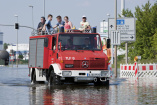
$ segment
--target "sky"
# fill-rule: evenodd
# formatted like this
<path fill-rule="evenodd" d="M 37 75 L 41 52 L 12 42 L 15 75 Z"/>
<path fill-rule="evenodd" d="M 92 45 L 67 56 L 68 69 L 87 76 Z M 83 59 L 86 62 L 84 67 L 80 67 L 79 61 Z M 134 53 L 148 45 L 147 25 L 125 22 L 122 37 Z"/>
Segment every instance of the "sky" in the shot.
<path fill-rule="evenodd" d="M 60 15 L 63 16 L 61 17 L 68 16 L 70 20 L 76 28 L 79 28 L 81 19 L 83 15 L 87 15 L 87 20 L 90 24 L 92 26 L 96 26 L 99 28 L 97 29 L 99 33 L 99 30 L 100 22 L 104 20 L 104 18 L 107 22 L 108 18 L 107 14 L 110 14 L 110 18 L 114 18 L 114 13 L 115 7 L 114 9 L 115 3 L 114 5 L 115 0 L 45 0 L 46 2 L 46 19 L 48 14 L 52 14 L 54 17 L 52 21 L 52 25 L 54 26 L 57 22 L 56 20 L 56 16 Z M 40 21 L 40 17 L 44 15 L 44 8 L 43 10 L 44 4 L 44 0 L 0 0 L 0 24 L 5 24 L 14 25 L 17 19 L 14 15 L 18 15 L 19 24 L 21 25 L 28 26 L 32 27 L 32 9 L 28 6 L 33 4 L 34 8 L 33 7 L 34 15 L 34 27 L 35 29 Z M 12 27 L 0 26 L 0 31 L 4 33 L 4 35 L 3 39 L 4 43 L 16 44 L 16 30 Z M 31 35 L 31 29 L 24 28 L 20 28 L 19 31 L 18 38 L 18 42 L 21 43 L 29 43 L 29 38 Z M 135 12 L 135 7 L 139 5 L 140 6 L 148 2 L 148 0 L 125 0 L 125 7 L 133 11 L 131 12 Z M 117 0 L 118 4 L 117 5 L 117 13 L 120 14 L 121 12 L 121 0 Z M 149 0 L 152 4 L 156 2 L 156 0 Z"/>

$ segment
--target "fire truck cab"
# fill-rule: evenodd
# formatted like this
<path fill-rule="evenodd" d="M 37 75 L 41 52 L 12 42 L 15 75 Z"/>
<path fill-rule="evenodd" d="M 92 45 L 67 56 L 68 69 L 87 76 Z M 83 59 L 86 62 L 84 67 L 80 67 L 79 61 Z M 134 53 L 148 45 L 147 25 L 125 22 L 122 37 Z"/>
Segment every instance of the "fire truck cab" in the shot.
<path fill-rule="evenodd" d="M 65 82 L 82 82 L 98 84 L 98 85 L 103 84 L 109 84 L 110 72 L 110 70 L 108 70 L 108 60 L 107 55 L 103 52 L 100 35 L 94 31 L 92 32 L 81 32 L 77 30 L 72 30 L 68 32 L 61 31 L 58 33 L 54 33 L 49 35 L 31 36 L 29 39 L 29 73 L 31 80 L 32 83 L 47 81 L 50 85 L 54 85 L 61 84 Z"/>

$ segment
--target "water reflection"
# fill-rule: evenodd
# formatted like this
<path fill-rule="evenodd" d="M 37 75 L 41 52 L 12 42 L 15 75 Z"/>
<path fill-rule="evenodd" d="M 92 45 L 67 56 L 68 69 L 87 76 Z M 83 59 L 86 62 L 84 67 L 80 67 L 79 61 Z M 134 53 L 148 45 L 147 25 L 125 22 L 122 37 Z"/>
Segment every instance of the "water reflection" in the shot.
<path fill-rule="evenodd" d="M 157 84 L 156 80 L 139 80 L 139 82 L 138 82 L 133 79 L 126 79 L 128 80 L 122 79 L 118 79 L 120 80 L 112 80 L 110 86 L 108 87 L 101 86 L 85 85 L 68 85 L 56 86 L 52 86 L 50 87 L 45 85 L 39 86 L 30 87 L 30 103 L 31 105 L 35 105 L 42 104 L 47 105 L 51 104 L 60 105 L 66 104 L 71 105 L 73 104 L 78 105 L 92 105 L 90 104 L 99 105 L 141 105 L 148 104 L 155 105 L 157 102 L 156 97 L 157 99 L 157 87 L 156 89 Z M 121 83 L 117 83 L 120 82 L 121 80 Z"/>
<path fill-rule="evenodd" d="M 104 86 L 95 86 L 92 84 L 86 85 L 88 84 L 78 84 L 80 85 L 73 84 L 69 84 L 58 86 L 47 86 L 47 84 L 43 84 L 33 85 L 30 82 L 28 75 L 28 70 L 27 65 L 25 66 L 19 66 L 19 69 L 7 67 L 1 67 L 0 70 L 0 105 L 73 105 L 106 105 L 146 105 L 144 104 L 156 105 L 157 103 L 157 79 L 139 79 L 139 81 L 138 82 L 133 79 L 122 79 L 120 78 L 116 79 L 112 79 L 109 86 L 108 87 Z"/>
<path fill-rule="evenodd" d="M 29 104 L 33 104 L 37 105 L 43 103 L 45 104 L 43 105 L 54 104 L 59 105 L 66 104 L 70 105 L 73 104 L 77 105 L 94 104 L 99 104 L 99 105 L 103 103 L 103 104 L 108 105 L 109 92 L 108 91 L 109 87 L 99 87 L 89 86 L 81 85 L 83 86 L 77 85 L 71 85 L 69 86 L 65 85 L 61 87 L 60 86 L 56 86 L 46 87 L 48 86 L 31 87 L 30 90 L 31 94 L 30 95 L 32 100 L 30 101 L 31 103 Z"/>

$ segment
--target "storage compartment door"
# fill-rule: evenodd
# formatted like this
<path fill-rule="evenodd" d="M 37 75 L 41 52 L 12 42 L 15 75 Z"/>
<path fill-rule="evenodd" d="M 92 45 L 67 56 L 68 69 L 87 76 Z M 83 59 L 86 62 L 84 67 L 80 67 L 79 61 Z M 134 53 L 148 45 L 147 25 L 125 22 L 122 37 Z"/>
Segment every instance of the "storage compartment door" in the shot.
<path fill-rule="evenodd" d="M 37 39 L 37 56 L 36 60 L 37 58 L 36 63 L 36 67 L 44 68 L 43 67 L 43 63 L 44 49 L 44 39 Z"/>
<path fill-rule="evenodd" d="M 29 67 L 35 67 L 35 64 L 36 60 L 35 62 L 36 58 L 36 39 L 32 39 L 34 40 L 30 40 L 29 43 Z"/>

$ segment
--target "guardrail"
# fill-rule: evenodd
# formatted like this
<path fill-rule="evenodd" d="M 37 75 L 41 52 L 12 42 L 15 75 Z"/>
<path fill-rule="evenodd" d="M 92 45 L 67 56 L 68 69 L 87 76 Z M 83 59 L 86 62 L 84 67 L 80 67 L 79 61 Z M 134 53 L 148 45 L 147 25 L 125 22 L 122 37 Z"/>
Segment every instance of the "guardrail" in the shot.
<path fill-rule="evenodd" d="M 138 78 L 157 78 L 157 64 L 153 63 L 155 64 L 138 64 L 137 69 L 138 67 L 138 71 L 137 74 Z M 134 64 L 120 64 L 120 77 L 123 78 L 135 78 L 135 68 Z"/>

